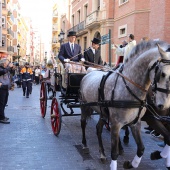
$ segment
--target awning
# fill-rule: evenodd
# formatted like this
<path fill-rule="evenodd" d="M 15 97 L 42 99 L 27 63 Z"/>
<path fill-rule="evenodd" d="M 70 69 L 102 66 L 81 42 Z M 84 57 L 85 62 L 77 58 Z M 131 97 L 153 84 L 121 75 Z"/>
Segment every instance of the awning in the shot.
<path fill-rule="evenodd" d="M 7 58 L 8 56 L 8 54 L 3 52 L 0 52 L 0 58 Z"/>

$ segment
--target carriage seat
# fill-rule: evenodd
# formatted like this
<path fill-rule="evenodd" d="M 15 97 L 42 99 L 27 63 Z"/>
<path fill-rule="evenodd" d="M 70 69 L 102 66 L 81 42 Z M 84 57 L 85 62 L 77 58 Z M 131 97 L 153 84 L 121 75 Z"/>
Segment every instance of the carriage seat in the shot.
<path fill-rule="evenodd" d="M 71 89 L 75 89 L 80 86 L 80 82 L 82 78 L 79 77 L 83 77 L 86 74 L 86 70 L 85 67 L 80 64 L 81 65 L 76 65 L 78 64 L 73 62 L 71 63 L 65 63 L 63 68 L 61 72 L 62 78 L 62 84 L 61 93 L 64 95 L 66 95 L 66 93 L 77 93 L 77 90 L 73 90 Z M 83 76 L 81 76 L 82 74 Z"/>

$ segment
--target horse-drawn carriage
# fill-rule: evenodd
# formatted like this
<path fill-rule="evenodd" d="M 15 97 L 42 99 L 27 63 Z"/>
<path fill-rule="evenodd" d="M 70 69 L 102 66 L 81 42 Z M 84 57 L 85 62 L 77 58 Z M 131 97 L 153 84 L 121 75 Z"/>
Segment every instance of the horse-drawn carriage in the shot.
<path fill-rule="evenodd" d="M 61 86 L 63 78 L 59 70 L 55 72 L 55 78 L 58 82 L 53 87 L 54 92 L 58 91 L 62 92 L 60 97 L 61 101 L 60 104 L 55 97 L 53 97 L 51 107 L 51 123 L 54 134 L 58 135 L 61 128 L 61 117 L 74 115 L 72 108 L 77 107 L 81 107 L 81 117 L 82 139 L 83 149 L 87 149 L 86 136 L 85 132 L 86 124 L 86 119 L 95 111 L 101 115 L 96 127 L 99 145 L 100 159 L 104 162 L 106 158 L 102 141 L 102 129 L 106 119 L 104 118 L 109 118 L 111 125 L 111 165 L 110 163 L 111 170 L 117 170 L 117 159 L 120 152 L 120 138 L 119 134 L 122 127 L 128 125 L 131 129 L 132 133 L 137 145 L 137 150 L 136 155 L 132 161 L 125 161 L 124 165 L 124 169 L 137 168 L 139 165 L 145 149 L 140 132 L 141 118 L 145 113 L 147 104 L 146 103 L 146 96 L 151 83 L 154 88 L 155 94 L 155 105 L 161 109 L 166 109 L 170 107 L 170 83 L 169 79 L 170 75 L 170 52 L 169 44 L 162 42 L 151 42 L 145 43 L 143 42 L 135 47 L 132 51 L 127 61 L 125 61 L 124 67 L 119 68 L 117 71 L 110 70 L 109 73 L 99 72 L 90 73 L 86 75 L 80 73 L 76 74 L 68 73 L 67 88 L 65 89 Z M 40 97 L 41 111 L 42 117 L 45 117 L 47 104 L 47 91 L 49 87 L 45 81 L 41 85 Z M 169 132 L 167 132 L 167 144 L 156 159 L 165 158 L 167 161 L 166 167 L 170 168 L 170 143 Z M 71 113 L 69 114 L 64 110 L 63 104 L 65 104 L 71 109 Z M 81 104 L 79 102 L 79 87 L 80 89 Z M 75 76 L 79 75 L 78 81 L 74 80 Z M 63 109 L 64 115 L 60 114 Z M 160 43 L 162 48 L 157 44 Z M 81 87 L 79 86 L 81 81 Z"/>
<path fill-rule="evenodd" d="M 64 68 L 62 64 L 60 63 L 57 68 L 54 68 L 52 76 L 49 69 L 49 76 L 42 81 L 40 91 L 40 102 L 41 114 L 43 118 L 46 116 L 47 106 L 47 100 L 52 99 L 51 106 L 51 112 L 50 110 L 51 118 L 51 124 L 53 132 L 56 136 L 59 135 L 61 127 L 62 117 L 65 116 L 77 116 L 81 114 L 74 113 L 73 107 L 74 108 L 79 108 L 80 106 L 79 101 L 79 97 L 78 99 L 79 93 L 80 83 L 82 79 L 86 73 L 85 67 L 80 64 L 72 62 L 70 66 L 70 64 L 66 64 L 66 68 L 65 69 L 67 70 L 64 74 L 63 72 Z M 56 92 L 59 92 L 58 100 L 56 97 Z M 52 92 L 52 96 L 48 96 L 50 91 Z M 66 107 L 70 109 L 70 113 L 69 114 L 67 110 Z M 48 81 L 52 79 L 53 83 L 50 81 Z M 63 87 L 63 84 L 64 80 L 65 82 Z"/>

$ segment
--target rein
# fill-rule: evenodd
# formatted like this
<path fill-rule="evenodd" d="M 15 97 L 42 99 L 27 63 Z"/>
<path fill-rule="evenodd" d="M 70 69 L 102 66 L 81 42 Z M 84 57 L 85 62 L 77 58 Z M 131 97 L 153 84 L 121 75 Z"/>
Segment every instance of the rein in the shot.
<path fill-rule="evenodd" d="M 111 69 L 100 65 L 102 65 L 94 64 L 94 63 L 88 62 L 89 63 L 93 64 L 93 65 L 90 65 L 90 67 L 92 67 L 92 68 L 96 68 L 104 71 L 109 71 Z M 70 64 L 80 65 L 81 66 L 89 67 L 89 65 L 83 63 L 80 63 L 80 62 L 73 62 L 73 61 L 68 62 Z M 87 61 L 86 61 L 87 62 Z"/>
<path fill-rule="evenodd" d="M 158 114 L 157 113 L 151 105 L 147 103 L 145 106 L 149 111 L 152 115 L 153 117 L 154 118 L 160 121 L 162 121 L 170 123 L 170 116 L 161 116 Z"/>
<path fill-rule="evenodd" d="M 143 88 L 143 87 L 136 83 L 131 80 L 125 76 L 121 73 L 119 72 L 115 72 L 118 74 L 122 77 L 128 81 L 132 84 L 134 85 L 144 92 L 147 92 L 147 90 Z"/>

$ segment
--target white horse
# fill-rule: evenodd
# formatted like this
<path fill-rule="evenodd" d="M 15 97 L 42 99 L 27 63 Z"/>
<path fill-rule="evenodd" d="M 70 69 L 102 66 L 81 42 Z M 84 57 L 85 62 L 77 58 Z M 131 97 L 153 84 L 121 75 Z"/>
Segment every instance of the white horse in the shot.
<path fill-rule="evenodd" d="M 170 94 L 165 92 L 170 89 L 170 60 L 167 59 L 170 57 L 169 48 L 170 50 L 170 45 L 165 42 L 159 41 L 152 41 L 148 42 L 142 42 L 139 44 L 132 50 L 124 64 L 124 67 L 120 67 L 118 70 L 108 73 L 101 71 L 94 71 L 89 73 L 82 79 L 80 88 L 81 114 L 82 139 L 83 149 L 88 150 L 87 146 L 85 133 L 86 123 L 87 118 L 91 115 L 94 110 L 100 114 L 100 118 L 96 126 L 99 145 L 100 157 L 102 161 L 105 161 L 106 159 L 102 142 L 102 129 L 106 119 L 109 118 L 111 125 L 111 158 L 112 160 L 110 166 L 112 170 L 117 170 L 117 160 L 119 153 L 119 133 L 121 129 L 124 125 L 129 125 L 131 129 L 132 133 L 137 145 L 137 151 L 136 155 L 132 161 L 126 161 L 124 164 L 124 168 L 129 169 L 138 167 L 145 149 L 142 141 L 140 132 L 141 122 L 141 118 L 144 114 L 146 110 L 145 105 L 145 101 L 147 92 L 152 82 L 156 87 L 155 89 L 156 93 L 156 105 L 161 109 L 166 109 L 170 107 Z M 168 159 L 166 152 L 164 157 Z M 104 80 L 102 84 L 101 82 L 102 78 Z M 168 145 L 166 148 L 170 149 Z M 105 75 L 105 78 L 102 77 Z"/>

